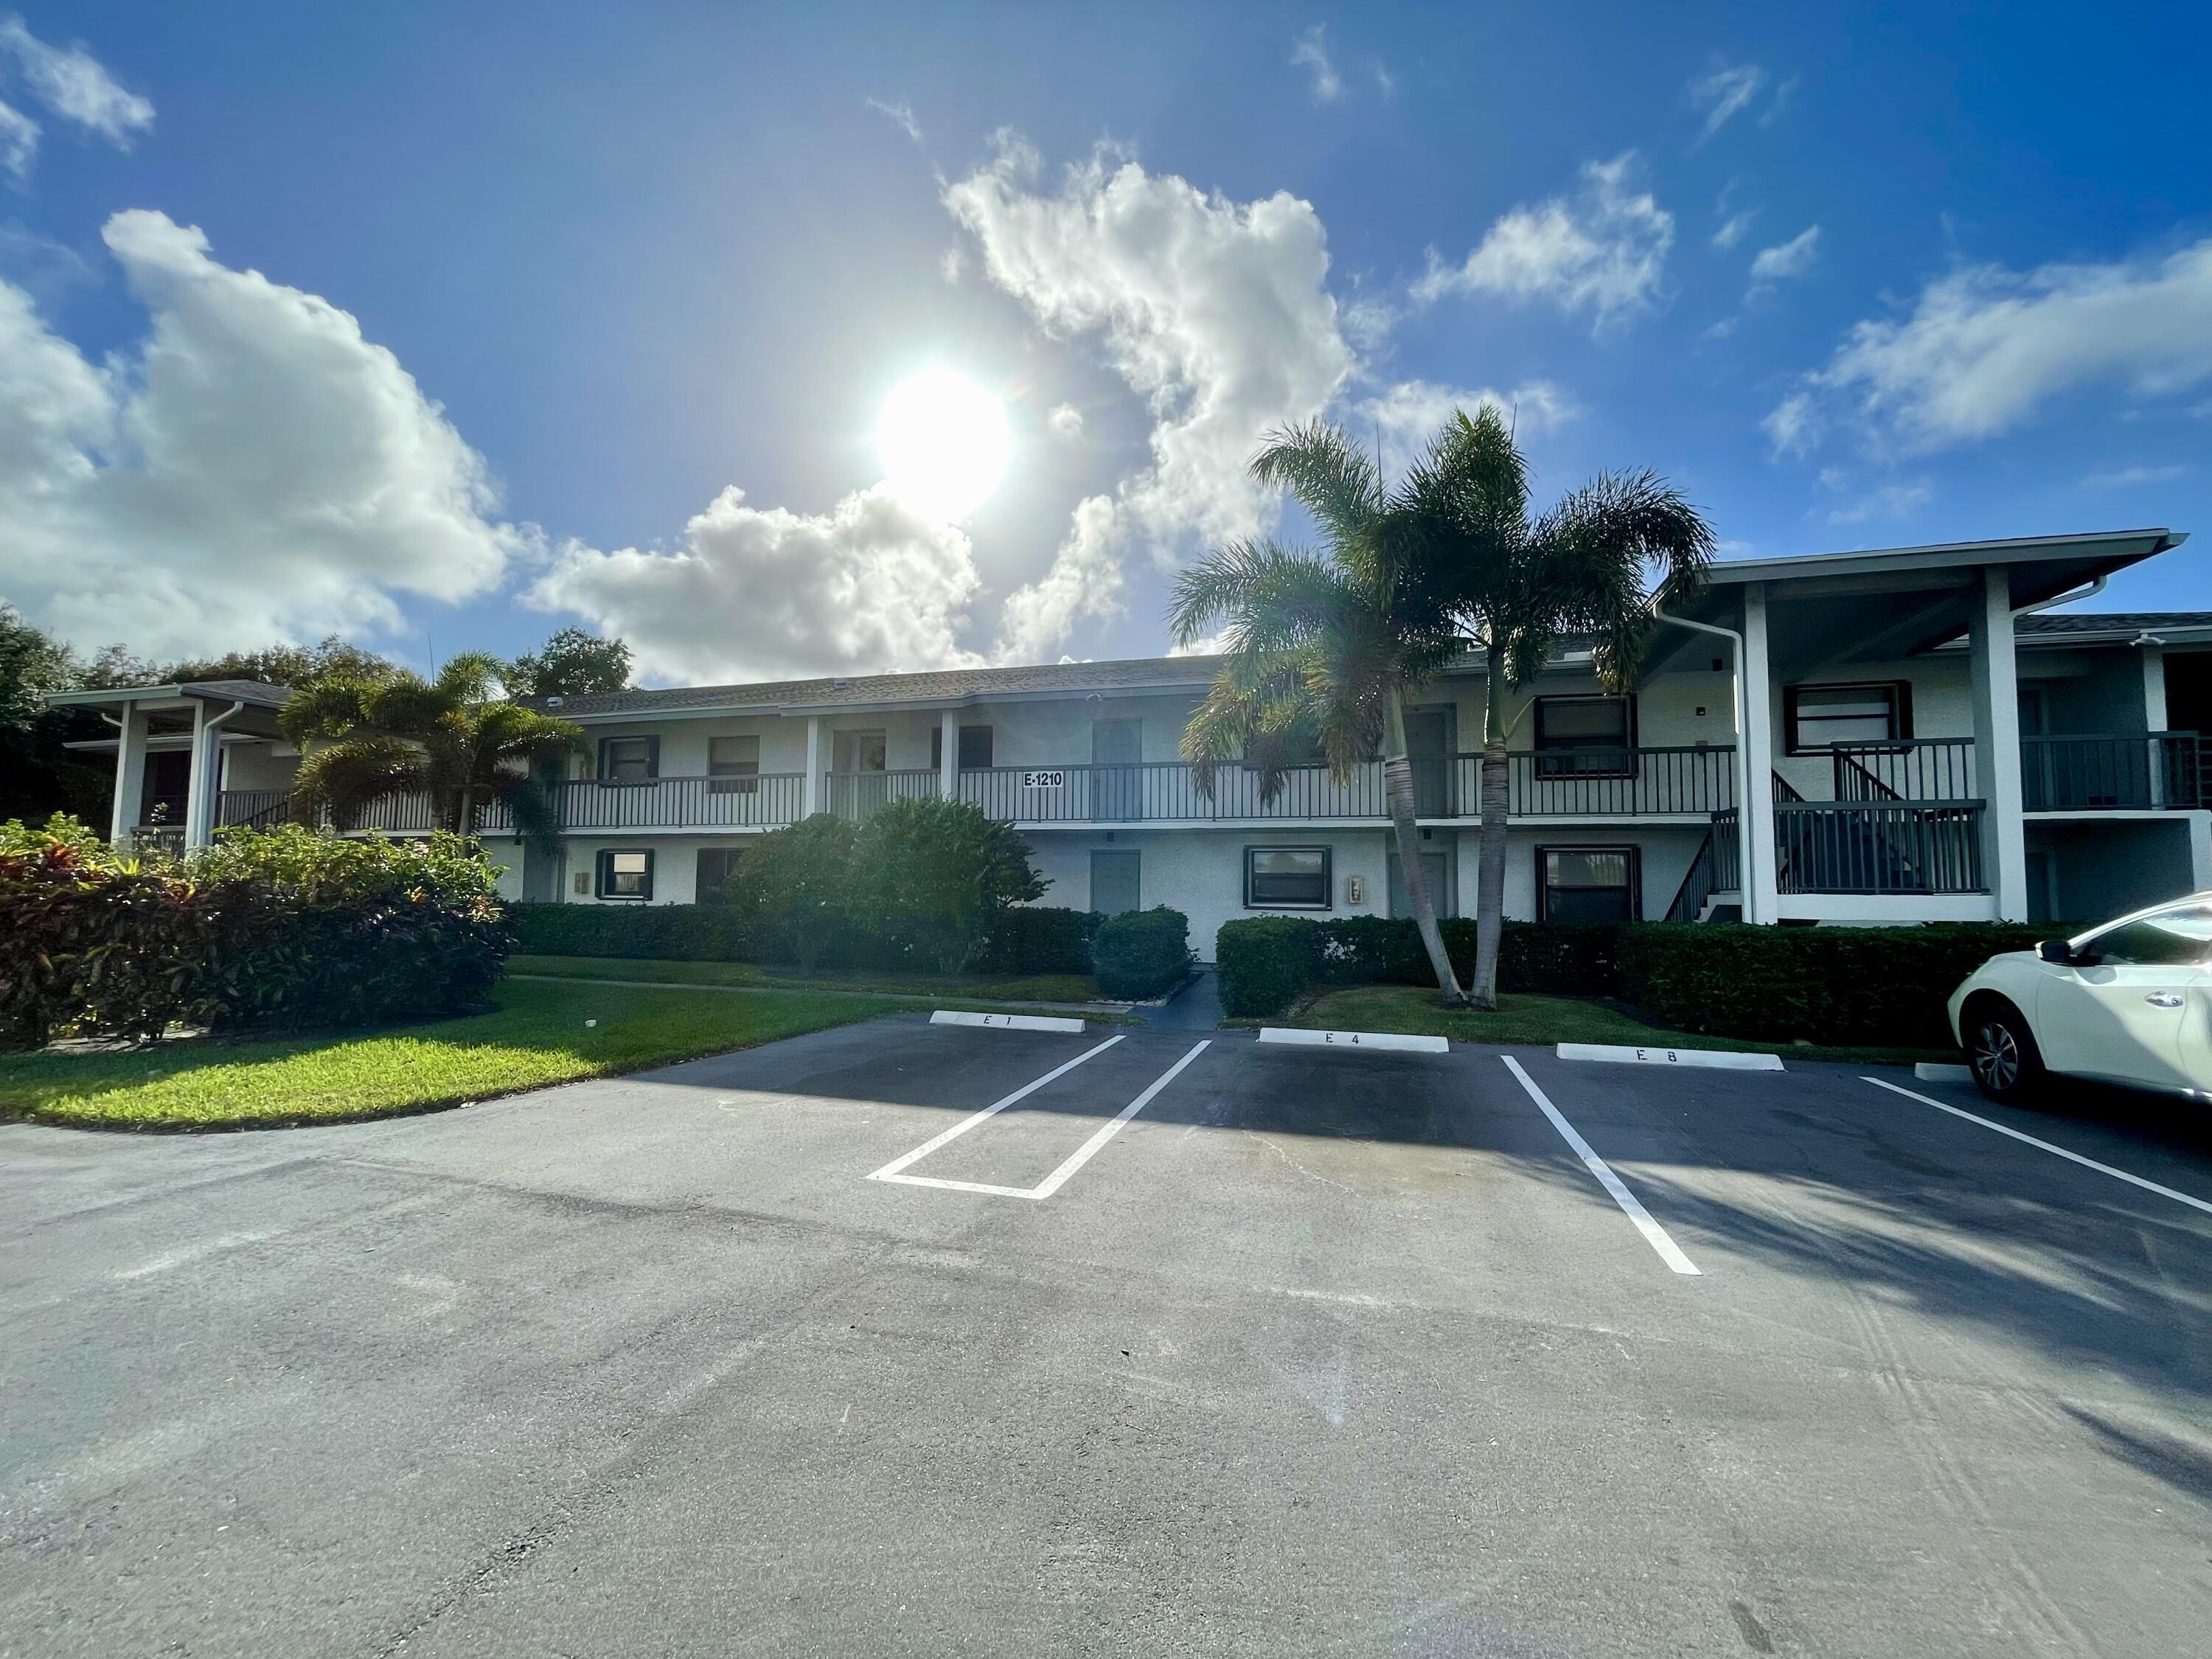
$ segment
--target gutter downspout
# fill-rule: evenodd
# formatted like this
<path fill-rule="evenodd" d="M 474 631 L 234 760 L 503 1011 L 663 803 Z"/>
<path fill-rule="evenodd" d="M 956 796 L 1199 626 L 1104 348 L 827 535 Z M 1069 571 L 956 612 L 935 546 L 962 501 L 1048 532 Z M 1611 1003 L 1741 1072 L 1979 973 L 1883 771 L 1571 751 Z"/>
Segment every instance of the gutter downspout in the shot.
<path fill-rule="evenodd" d="M 221 775 L 220 729 L 248 706 L 243 699 L 234 701 L 228 709 L 205 718 L 196 728 L 192 772 L 188 786 L 185 848 L 188 852 L 211 844 L 214 820 L 217 814 Z M 207 740 L 204 753 L 200 752 L 198 739 L 204 735 Z"/>
<path fill-rule="evenodd" d="M 1747 747 L 1747 691 L 1743 677 L 1744 642 L 1741 631 L 1674 615 L 1654 607 L 1656 619 L 1729 641 L 1733 648 L 1732 694 L 1735 728 L 1735 794 L 1738 817 L 1739 902 L 1742 921 L 1747 924 L 1765 920 L 1754 915 L 1753 843 L 1747 817 L 1750 792 L 1750 761 Z"/>
<path fill-rule="evenodd" d="M 2100 574 L 2094 578 L 2087 586 L 2030 605 L 2013 609 L 2010 615 L 2016 620 L 2021 617 L 2039 612 L 2062 605 L 2094 598 L 2106 587 L 2110 575 Z"/>

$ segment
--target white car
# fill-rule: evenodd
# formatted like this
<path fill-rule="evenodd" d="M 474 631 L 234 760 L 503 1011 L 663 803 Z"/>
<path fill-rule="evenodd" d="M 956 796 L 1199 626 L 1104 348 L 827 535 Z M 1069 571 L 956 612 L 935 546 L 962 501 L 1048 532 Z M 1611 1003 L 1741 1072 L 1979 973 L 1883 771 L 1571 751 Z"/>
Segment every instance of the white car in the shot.
<path fill-rule="evenodd" d="M 2067 940 L 2046 940 L 2034 951 L 2003 953 L 1988 960 L 1963 982 L 1948 1001 L 1951 1024 L 1981 1091 L 1998 1103 L 2014 1103 L 2033 1094 L 2050 1074 L 2076 1077 L 2194 1098 L 2212 1100 L 2212 891 L 2141 910 Z"/>

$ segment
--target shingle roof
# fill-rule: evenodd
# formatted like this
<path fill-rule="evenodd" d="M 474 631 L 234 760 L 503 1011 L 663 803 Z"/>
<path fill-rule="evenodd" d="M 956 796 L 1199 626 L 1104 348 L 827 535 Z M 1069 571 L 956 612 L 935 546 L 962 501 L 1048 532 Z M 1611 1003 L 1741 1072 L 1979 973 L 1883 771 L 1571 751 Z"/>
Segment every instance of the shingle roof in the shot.
<path fill-rule="evenodd" d="M 991 696 L 1203 685 L 1212 680 L 1222 659 L 1216 656 L 1188 656 L 798 680 L 641 690 L 568 696 L 561 702 L 556 713 L 575 717 L 721 708 L 801 708 L 969 701 Z M 544 699 L 529 699 L 528 707 L 545 708 Z"/>
<path fill-rule="evenodd" d="M 292 688 L 264 682 L 235 679 L 185 682 L 179 689 L 186 695 L 201 694 L 279 706 L 293 695 Z"/>
<path fill-rule="evenodd" d="M 2179 611 L 2176 612 L 2081 613 L 2038 613 L 2017 619 L 2015 631 L 2023 635 L 2056 635 L 2155 633 L 2188 629 L 2212 629 L 2212 611 Z"/>

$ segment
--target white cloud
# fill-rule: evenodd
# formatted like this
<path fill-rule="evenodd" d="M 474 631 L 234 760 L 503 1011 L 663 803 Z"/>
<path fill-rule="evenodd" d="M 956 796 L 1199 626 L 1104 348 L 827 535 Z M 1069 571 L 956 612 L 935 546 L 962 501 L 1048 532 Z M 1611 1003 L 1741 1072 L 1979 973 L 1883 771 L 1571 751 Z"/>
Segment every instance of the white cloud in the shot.
<path fill-rule="evenodd" d="M 949 247 L 940 255 L 939 270 L 943 279 L 949 284 L 957 284 L 962 278 L 965 267 L 965 259 L 962 250 L 957 247 Z"/>
<path fill-rule="evenodd" d="M 954 635 L 978 584 L 968 538 L 958 527 L 918 514 L 882 484 L 844 496 L 827 514 L 751 507 L 732 486 L 688 523 L 675 550 L 603 551 L 571 542 L 526 596 L 533 605 L 575 612 L 631 644 L 646 674 L 691 683 L 972 666 L 981 659 L 957 646 Z"/>
<path fill-rule="evenodd" d="M 1756 217 L 1758 210 L 1754 209 L 1735 213 L 1724 219 L 1711 238 L 1712 246 L 1723 250 L 1731 248 L 1741 240 Z"/>
<path fill-rule="evenodd" d="M 1514 298 L 1549 300 L 1568 313 L 1588 309 L 1600 327 L 1654 304 L 1674 234 L 1674 218 L 1648 193 L 1630 187 L 1638 167 L 1633 151 L 1608 161 L 1587 163 L 1581 171 L 1582 186 L 1575 198 L 1556 198 L 1534 206 L 1516 208 L 1497 221 L 1461 265 L 1444 266 L 1431 251 L 1429 269 L 1413 286 L 1414 299 L 1427 304 L 1452 293 L 1493 293 Z"/>
<path fill-rule="evenodd" d="M 925 135 L 909 105 L 906 101 L 889 102 L 870 96 L 864 100 L 866 107 L 882 114 L 901 128 L 912 142 L 919 145 L 925 142 Z"/>
<path fill-rule="evenodd" d="M 1872 445 L 1917 453 L 1986 439 L 2026 422 L 2050 400 L 2100 384 L 2118 384 L 2140 398 L 2182 393 L 2212 380 L 2212 238 L 2166 255 L 2104 264 L 2048 264 L 2022 274 L 1990 264 L 1963 268 L 1929 283 L 1905 318 L 1861 321 L 1845 336 L 1826 368 L 1805 377 L 1765 422 L 1778 449 L 1802 453 L 1824 427 L 1848 422 Z"/>
<path fill-rule="evenodd" d="M 31 94 L 52 113 L 125 149 L 136 133 L 151 125 L 155 113 L 152 103 L 121 87 L 101 64 L 81 46 L 53 47 L 34 37 L 18 16 L 0 20 L 0 50 L 13 57 Z"/>
<path fill-rule="evenodd" d="M 495 586 L 512 561 L 532 550 L 534 532 L 499 521 L 485 467 L 390 352 L 363 339 L 356 319 L 315 296 L 215 262 L 204 235 L 152 211 L 129 211 L 108 220 L 103 239 L 152 322 L 145 341 L 96 368 L 45 325 L 25 291 L 0 283 L 0 586 L 35 618 L 80 643 L 121 639 L 155 655 L 390 627 L 398 623 L 398 593 L 455 601 Z"/>
<path fill-rule="evenodd" d="M 1827 522 L 1837 525 L 1857 524 L 1873 520 L 1909 519 L 1934 496 L 1932 482 L 1921 478 L 1881 485 L 1830 508 L 1825 515 Z M 1849 489 L 1849 481 L 1839 471 L 1831 468 L 1823 470 L 1820 481 L 1829 489 L 1843 493 Z"/>
<path fill-rule="evenodd" d="M 1317 22 L 1295 37 L 1290 64 L 1310 71 L 1311 94 L 1316 103 L 1334 102 L 1342 97 L 1346 88 L 1328 52 L 1324 26 Z"/>
<path fill-rule="evenodd" d="M 2187 475 L 2191 469 L 2186 465 L 2172 464 L 2157 465 L 2134 465 L 2112 471 L 2089 473 L 2080 481 L 2083 488 L 2102 489 L 2131 488 L 2151 483 L 2170 482 Z"/>
<path fill-rule="evenodd" d="M 1522 434 L 1549 433 L 1577 416 L 1581 410 L 1557 385 L 1545 380 L 1529 381 L 1504 392 L 1486 389 L 1471 390 L 1415 380 L 1398 384 L 1351 404 L 1348 426 L 1354 437 L 1378 440 L 1386 475 L 1396 477 L 1420 456 L 1455 410 L 1474 415 L 1484 404 L 1496 407 Z"/>
<path fill-rule="evenodd" d="M 1753 283 L 1764 283 L 1800 276 L 1811 267 L 1816 257 L 1820 228 L 1816 223 L 1785 243 L 1765 248 L 1755 256 L 1749 271 Z"/>
<path fill-rule="evenodd" d="M 41 131 L 36 121 L 0 100 L 0 167 L 3 167 L 19 184 L 28 179 L 34 160 Z"/>
<path fill-rule="evenodd" d="M 1117 549 L 1128 534 L 1121 521 L 1127 509 L 1115 498 L 1102 495 L 1084 498 L 1073 512 L 1067 534 L 1043 576 L 1007 595 L 1002 608 L 996 654 L 1004 662 L 1048 660 L 1054 647 L 1067 638 L 1083 617 L 1104 621 L 1119 614 L 1124 579 Z"/>
<path fill-rule="evenodd" d="M 1050 410 L 1046 417 L 1047 428 L 1057 437 L 1071 440 L 1079 437 L 1084 430 L 1085 422 L 1081 410 L 1071 403 L 1061 403 Z"/>
<path fill-rule="evenodd" d="M 1108 617 L 1118 611 L 1122 552 L 1142 544 L 1165 565 L 1192 539 L 1212 542 L 1255 533 L 1273 520 L 1276 503 L 1254 486 L 1246 468 L 1261 434 L 1273 426 L 1314 418 L 1328 408 L 1358 367 L 1325 284 L 1328 264 L 1324 229 L 1311 204 L 1285 193 L 1241 204 L 1101 150 L 1043 189 L 1035 152 L 1002 134 L 991 160 L 944 190 L 946 208 L 978 240 L 990 280 L 1022 302 L 1046 331 L 1061 337 L 1097 337 L 1108 363 L 1148 405 L 1152 416 L 1150 465 L 1121 481 L 1114 493 L 1081 502 L 1047 575 L 1006 599 L 1000 652 L 1030 657 L 1059 640 L 1079 616 Z"/>
<path fill-rule="evenodd" d="M 1749 105 L 1766 82 L 1765 73 L 1758 64 L 1722 65 L 1707 75 L 1693 79 L 1685 89 L 1689 103 L 1706 112 L 1706 120 L 1698 142 L 1709 141 L 1726 122 Z"/>

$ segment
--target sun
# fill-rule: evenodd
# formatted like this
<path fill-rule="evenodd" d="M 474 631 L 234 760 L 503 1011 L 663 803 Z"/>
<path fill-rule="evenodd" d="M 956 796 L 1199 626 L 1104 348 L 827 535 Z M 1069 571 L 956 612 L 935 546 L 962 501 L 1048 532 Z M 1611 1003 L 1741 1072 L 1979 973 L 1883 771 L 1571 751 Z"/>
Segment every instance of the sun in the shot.
<path fill-rule="evenodd" d="M 950 370 L 931 368 L 896 386 L 884 404 L 876 430 L 877 444 L 890 485 L 901 498 L 921 512 L 952 523 L 965 520 L 994 489 L 1006 470 L 1010 442 L 1001 400 L 969 379 Z"/>

